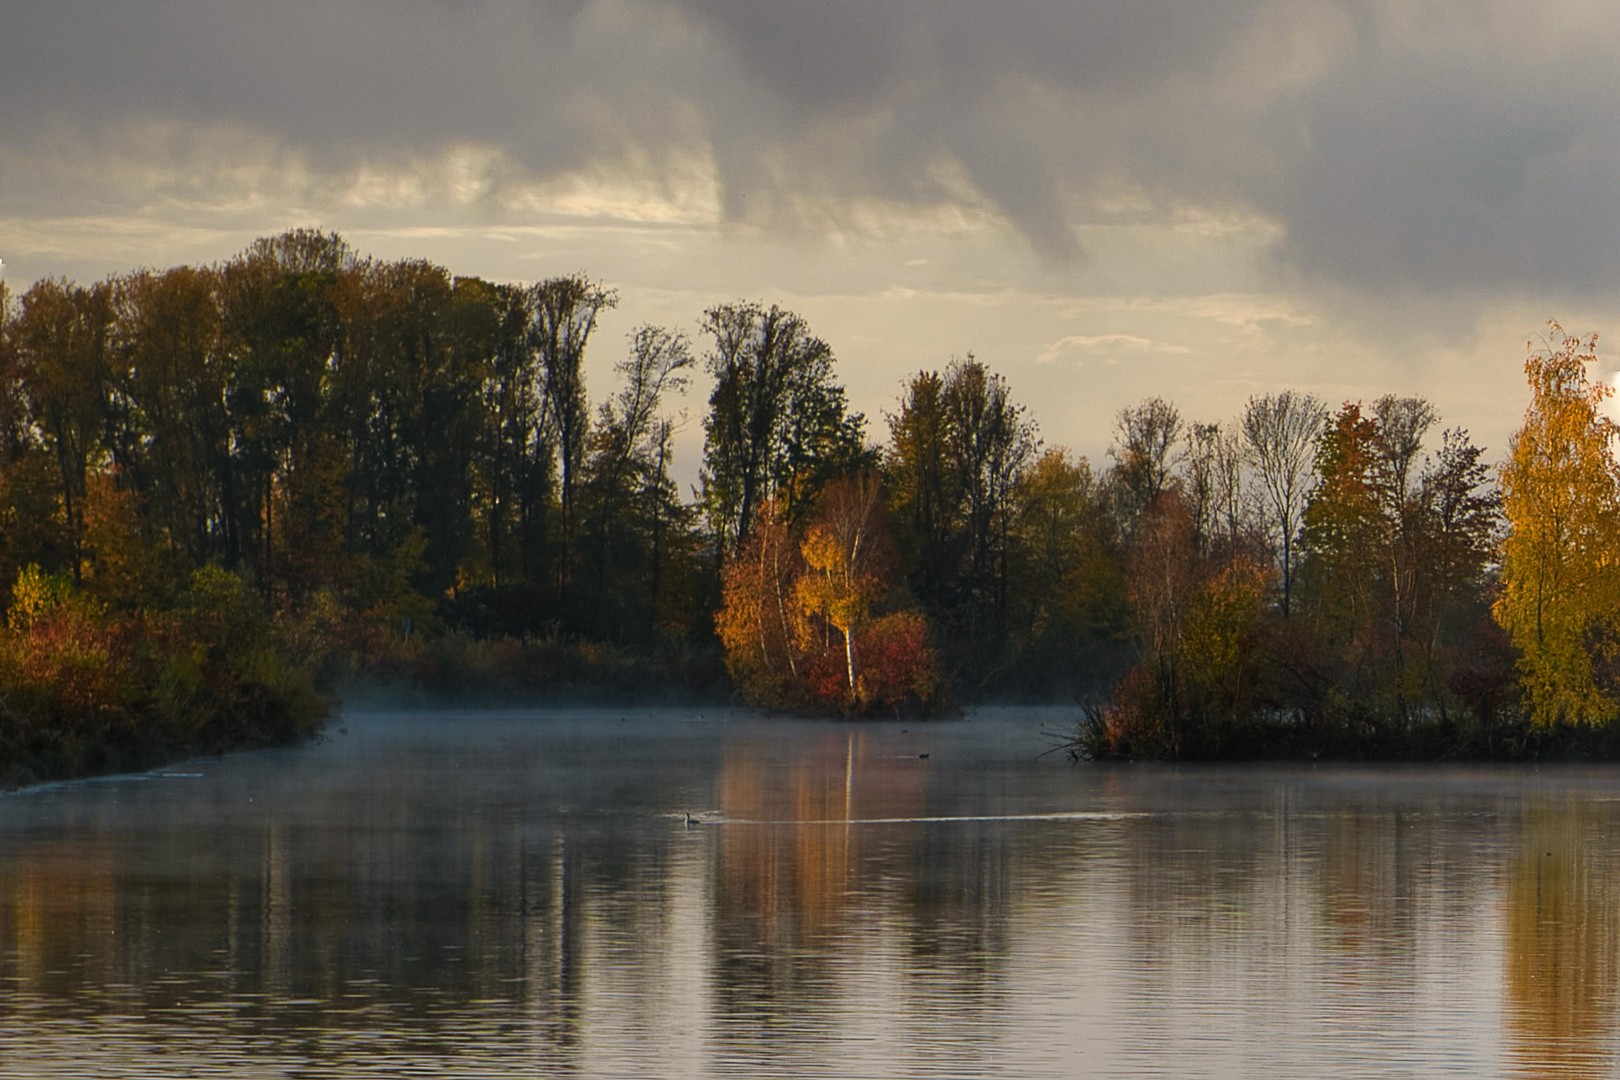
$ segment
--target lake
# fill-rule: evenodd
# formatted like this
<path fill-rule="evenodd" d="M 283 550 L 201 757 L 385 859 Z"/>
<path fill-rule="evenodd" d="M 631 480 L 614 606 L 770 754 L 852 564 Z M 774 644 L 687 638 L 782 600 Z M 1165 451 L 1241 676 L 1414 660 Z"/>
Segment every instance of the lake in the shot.
<path fill-rule="evenodd" d="M 856 724 L 778 721 L 741 712 L 347 713 L 318 745 L 194 761 L 144 774 L 36 788 L 0 797 L 0 1077 L 794 1076 L 835 1077 L 1121 1077 L 1614 1076 L 1620 1059 L 1620 770 L 1604 767 L 1092 766 L 1040 755 L 1065 713 L 982 709 L 958 721 Z"/>

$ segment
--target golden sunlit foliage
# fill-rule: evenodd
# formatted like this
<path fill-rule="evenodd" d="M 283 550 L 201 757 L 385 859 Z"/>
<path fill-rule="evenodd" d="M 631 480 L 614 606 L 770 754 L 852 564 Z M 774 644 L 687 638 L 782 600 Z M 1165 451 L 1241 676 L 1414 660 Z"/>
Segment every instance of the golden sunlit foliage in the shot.
<path fill-rule="evenodd" d="M 930 708 L 939 694 L 926 619 L 917 611 L 893 610 L 902 599 L 892 580 L 896 563 L 878 476 L 863 473 L 833 481 L 821 493 L 815 517 L 801 534 L 790 529 L 774 499 L 762 506 L 749 535 L 725 569 L 722 606 L 715 623 L 734 679 L 747 700 L 774 707 L 806 706 L 858 711 L 876 708 Z"/>
<path fill-rule="evenodd" d="M 1618 709 L 1612 687 L 1599 684 L 1593 655 L 1612 660 L 1614 620 L 1620 609 L 1620 569 L 1615 562 L 1620 535 L 1620 469 L 1613 451 L 1617 428 L 1601 411 L 1612 388 L 1588 378 L 1587 366 L 1595 361 L 1596 335 L 1574 337 L 1552 322 L 1547 347 L 1531 353 L 1524 366 L 1533 398 L 1502 470 L 1502 499 L 1509 530 L 1503 545 L 1503 589 L 1493 610 L 1520 652 L 1519 666 L 1529 714 L 1536 725 L 1607 723 Z"/>
<path fill-rule="evenodd" d="M 725 568 L 721 606 L 715 620 L 718 637 L 725 650 L 727 667 L 738 689 L 747 700 L 776 708 L 792 703 L 799 689 L 800 671 L 799 644 L 793 628 L 796 617 L 795 583 L 802 572 L 802 557 L 775 500 L 768 500 L 755 516 L 751 532 Z"/>
<path fill-rule="evenodd" d="M 215 749 L 238 743 L 289 739 L 310 731 L 326 709 L 304 672 L 288 662 L 262 602 L 235 576 L 211 567 L 195 572 L 164 610 L 118 612 L 77 588 L 66 574 L 49 574 L 30 564 L 17 575 L 0 640 L 0 685 L 6 692 L 0 711 L 0 759 L 16 777 L 69 775 L 105 768 L 142 766 L 178 750 Z"/>

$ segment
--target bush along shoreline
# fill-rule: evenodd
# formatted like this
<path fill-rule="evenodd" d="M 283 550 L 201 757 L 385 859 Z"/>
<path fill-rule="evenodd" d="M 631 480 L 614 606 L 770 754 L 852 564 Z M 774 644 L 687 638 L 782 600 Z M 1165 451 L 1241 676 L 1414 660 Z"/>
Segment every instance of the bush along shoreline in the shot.
<path fill-rule="evenodd" d="M 118 610 L 68 578 L 28 565 L 17 575 L 0 646 L 0 789 L 115 772 L 141 771 L 189 756 L 299 743 L 317 736 L 336 704 L 346 699 L 381 699 L 396 705 L 584 705 L 719 704 L 733 699 L 718 652 L 670 646 L 649 654 L 598 643 L 547 638 L 481 637 L 445 628 L 434 619 L 423 633 L 337 610 L 277 614 L 237 576 L 213 567 L 195 571 L 172 597 L 154 608 Z"/>
<path fill-rule="evenodd" d="M 236 576 L 208 567 L 193 573 L 167 606 L 121 613 L 79 589 L 64 575 L 47 575 L 31 564 L 18 575 L 0 644 L 0 786 L 13 787 L 34 782 L 148 768 L 188 755 L 297 742 L 315 733 L 330 704 L 278 636 L 263 603 Z"/>

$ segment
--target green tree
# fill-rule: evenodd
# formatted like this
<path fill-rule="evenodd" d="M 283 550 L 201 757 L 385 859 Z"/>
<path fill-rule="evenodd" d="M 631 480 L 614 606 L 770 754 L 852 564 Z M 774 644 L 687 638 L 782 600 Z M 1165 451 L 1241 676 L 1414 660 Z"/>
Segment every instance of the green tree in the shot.
<path fill-rule="evenodd" d="M 803 317 L 778 306 L 743 301 L 707 309 L 701 329 L 712 343 L 705 362 L 715 381 L 705 422 L 705 455 L 702 477 L 702 500 L 722 559 L 747 536 L 759 508 L 767 500 L 776 499 L 788 520 L 795 520 L 828 480 L 862 463 L 864 416 L 847 411 L 844 391 L 833 378 L 834 356 L 829 346 L 811 333 Z"/>
<path fill-rule="evenodd" d="M 0 278 L 0 463 L 8 465 L 23 456 L 34 444 L 26 386 L 18 352 L 18 313 L 11 293 L 4 280 Z"/>
<path fill-rule="evenodd" d="M 954 362 L 942 373 L 921 372 L 909 382 L 898 413 L 890 417 L 891 445 L 885 462 L 910 586 L 944 634 L 951 660 L 981 679 L 1005 661 L 1016 487 L 1040 448 L 1036 430 L 1024 407 L 1014 402 L 1007 381 L 971 356 Z"/>
<path fill-rule="evenodd" d="M 227 395 L 236 473 L 234 549 L 226 554 L 228 566 L 240 559 L 252 567 L 262 593 L 280 592 L 299 603 L 321 582 L 335 579 L 345 546 L 344 481 L 351 462 L 332 363 L 341 356 L 342 333 L 337 297 L 341 281 L 356 272 L 356 253 L 336 234 L 296 230 L 259 240 L 221 269 L 220 300 L 226 347 L 234 353 Z"/>
<path fill-rule="evenodd" d="M 549 517 L 555 493 L 556 440 L 548 406 L 545 377 L 531 323 L 531 291 L 516 286 L 479 284 L 487 294 L 478 318 L 487 356 L 482 385 L 482 428 L 476 464 L 483 538 L 490 578 L 497 589 L 516 583 L 535 584 L 547 579 Z"/>
<path fill-rule="evenodd" d="M 563 546 L 559 563 L 559 588 L 565 593 L 573 571 L 574 535 L 577 528 L 576 489 L 582 473 L 590 427 L 590 411 L 583 366 L 586 347 L 601 312 L 617 305 L 617 294 L 581 274 L 542 281 L 531 292 L 532 329 L 545 386 L 544 405 L 555 437 L 560 467 L 560 503 Z"/>
<path fill-rule="evenodd" d="M 1120 642 L 1125 640 L 1129 615 L 1122 550 L 1112 523 L 1109 488 L 1096 477 L 1085 460 L 1071 461 L 1062 449 L 1048 449 L 1021 475 L 1014 496 L 1009 626 L 1019 680 L 1030 689 L 1047 693 L 1083 693 L 1107 678 Z"/>
<path fill-rule="evenodd" d="M 8 333 L 8 349 L 14 364 L 10 373 L 27 407 L 27 416 L 41 435 L 44 450 L 55 464 L 67 546 L 67 566 L 76 581 L 82 578 L 85 491 L 89 473 L 100 462 L 107 419 L 113 313 L 111 289 L 103 284 L 86 289 L 57 279 L 38 282 L 22 298 L 20 312 Z M 27 446 L 26 428 L 16 414 L 17 398 L 8 398 L 10 456 L 16 455 Z"/>

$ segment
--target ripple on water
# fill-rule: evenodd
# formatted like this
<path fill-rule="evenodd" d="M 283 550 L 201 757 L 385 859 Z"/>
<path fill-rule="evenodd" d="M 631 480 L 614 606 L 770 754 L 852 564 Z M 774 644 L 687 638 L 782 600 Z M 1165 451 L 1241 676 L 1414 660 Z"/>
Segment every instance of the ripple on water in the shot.
<path fill-rule="evenodd" d="M 0 801 L 0 1078 L 178 1076 L 771 1076 L 1278 1077 L 1609 1075 L 1618 1056 L 1620 977 L 1620 773 L 1613 770 L 1109 769 L 1038 760 L 1040 717 L 1012 713 L 910 729 L 644 714 L 622 722 L 614 715 L 348 716 L 349 736 L 294 752 L 241 755 L 133 778 L 63 785 Z"/>

